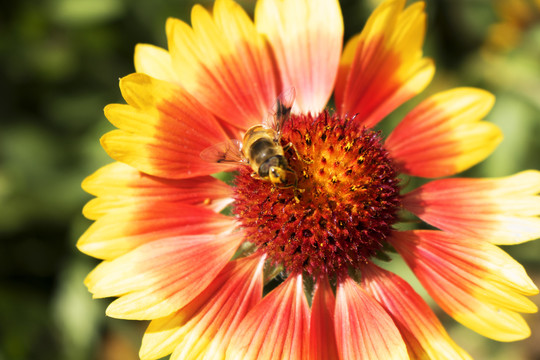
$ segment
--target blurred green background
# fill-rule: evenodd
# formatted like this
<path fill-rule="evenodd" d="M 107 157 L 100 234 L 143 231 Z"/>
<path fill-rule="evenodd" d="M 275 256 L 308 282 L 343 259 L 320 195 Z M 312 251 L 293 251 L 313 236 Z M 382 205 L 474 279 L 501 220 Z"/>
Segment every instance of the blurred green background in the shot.
<path fill-rule="evenodd" d="M 91 198 L 79 188 L 83 178 L 110 161 L 99 145 L 99 137 L 111 128 L 101 111 L 107 103 L 122 102 L 117 79 L 133 72 L 133 48 L 139 42 L 166 46 L 164 27 L 166 17 L 173 16 L 189 21 L 189 13 L 194 1 L 170 0 L 20 0 L 0 4 L 0 102 L 0 360 L 45 359 L 78 359 L 123 360 L 135 359 L 146 323 L 106 318 L 104 311 L 109 300 L 93 300 L 82 283 L 85 276 L 98 262 L 76 251 L 75 242 L 90 223 L 81 216 L 81 207 Z M 387 132 L 411 106 L 430 93 L 456 86 L 478 86 L 496 93 L 498 103 L 487 118 L 501 127 L 505 134 L 505 141 L 488 160 L 468 171 L 467 176 L 503 176 L 529 168 L 540 169 L 540 11 L 531 0 L 426 0 L 429 19 L 425 53 L 436 59 L 437 73 L 432 85 L 418 98 L 405 105 L 381 125 Z M 533 332 L 532 337 L 522 342 L 502 344 L 483 338 L 448 318 L 435 306 L 450 333 L 458 343 L 478 359 L 540 359 L 540 318 L 539 314 L 526 316 Z M 342 4 L 347 38 L 360 31 L 367 16 L 378 0 L 343 0 Z M 540 242 L 531 242 L 507 250 L 524 265 L 536 283 L 540 285 Z M 410 278 L 402 264 L 396 260 L 391 267 Z M 252 13 L 254 1 L 242 1 L 243 6 Z M 210 8 L 211 1 L 197 1 Z M 540 303 L 538 295 L 532 299 Z"/>

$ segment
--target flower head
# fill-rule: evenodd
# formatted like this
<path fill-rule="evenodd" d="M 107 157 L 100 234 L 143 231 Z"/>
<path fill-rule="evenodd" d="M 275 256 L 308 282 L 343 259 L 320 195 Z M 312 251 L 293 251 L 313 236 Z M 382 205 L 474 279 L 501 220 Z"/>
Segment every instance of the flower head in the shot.
<path fill-rule="evenodd" d="M 403 191 L 402 176 L 436 178 L 452 176 L 480 162 L 490 154 L 503 137 L 496 126 L 482 120 L 494 103 L 491 93 L 473 88 L 454 89 L 433 95 L 413 108 L 387 138 L 372 129 L 380 120 L 428 86 L 434 72 L 433 62 L 421 55 L 425 29 L 424 3 L 418 2 L 406 7 L 404 0 L 386 0 L 372 14 L 361 33 L 349 40 L 342 52 L 343 22 L 337 0 L 258 0 L 254 23 L 233 0 L 216 0 L 212 14 L 198 5 L 193 8 L 191 26 L 172 18 L 167 23 L 168 51 L 149 45 L 137 45 L 135 56 L 136 73 L 119 80 L 125 103 L 106 106 L 105 115 L 118 128 L 102 137 L 102 145 L 115 161 L 84 180 L 83 189 L 96 196 L 84 209 L 85 216 L 96 221 L 79 240 L 78 249 L 104 261 L 87 277 L 86 284 L 95 297 L 119 297 L 107 308 L 107 314 L 117 318 L 152 320 L 142 340 L 141 359 L 157 359 L 172 353 L 172 359 L 318 359 L 469 358 L 450 338 L 430 308 L 405 280 L 373 262 L 394 250 L 405 260 L 432 298 L 454 319 L 493 340 L 508 341 L 526 338 L 530 331 L 520 314 L 537 311 L 528 297 L 539 292 L 520 265 L 498 247 L 532 240 L 540 236 L 540 171 L 526 171 L 509 177 L 493 179 L 446 178 L 434 180 L 410 192 Z M 409 212 L 438 230 L 396 230 L 404 212 Z M 233 181 L 225 182 L 209 175 L 233 169 Z M 325 107 L 333 93 L 336 110 Z M 284 96 L 293 90 L 297 95 L 288 102 Z"/>

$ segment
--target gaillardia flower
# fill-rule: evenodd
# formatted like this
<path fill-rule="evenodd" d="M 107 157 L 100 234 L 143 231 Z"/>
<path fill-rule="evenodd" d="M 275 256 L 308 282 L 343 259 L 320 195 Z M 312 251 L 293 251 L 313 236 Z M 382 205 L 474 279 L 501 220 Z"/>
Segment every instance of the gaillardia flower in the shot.
<path fill-rule="evenodd" d="M 258 0 L 253 21 L 233 0 L 217 0 L 211 14 L 201 6 L 194 6 L 190 25 L 173 18 L 166 23 L 168 50 L 142 44 L 135 48 L 135 73 L 119 80 L 125 103 L 106 106 L 105 116 L 118 128 L 102 137 L 102 146 L 115 161 L 84 180 L 83 189 L 97 197 L 84 207 L 84 215 L 95 221 L 77 243 L 80 250 L 103 261 L 85 280 L 95 298 L 117 297 L 106 310 L 109 316 L 126 319 L 152 320 L 142 340 L 141 359 L 157 359 L 172 353 L 171 359 L 458 359 L 470 356 L 452 341 L 431 309 L 406 281 L 382 267 L 389 251 L 397 251 L 440 307 L 460 323 L 487 337 L 501 341 L 523 340 L 531 332 L 520 314 L 538 310 L 527 297 L 539 292 L 520 265 L 498 247 L 527 241 L 540 237 L 540 171 L 525 171 L 509 177 L 490 179 L 447 178 L 434 180 L 408 193 L 402 189 L 402 177 L 442 178 L 452 176 L 482 161 L 503 138 L 498 127 L 482 120 L 494 103 L 493 95 L 479 89 L 458 88 L 433 95 L 417 105 L 385 139 L 373 126 L 428 85 L 435 71 L 432 61 L 421 54 L 425 30 L 424 4 L 419 1 L 405 8 L 405 0 L 386 0 L 372 14 L 361 33 L 349 40 L 342 52 L 343 24 L 338 0 Z M 246 139 L 239 161 L 206 161 L 200 154 L 218 144 L 236 144 Z M 433 227 L 429 230 L 397 230 L 407 211 Z M 281 128 L 245 133 L 253 125 L 283 122 Z M 234 179 L 227 183 L 210 174 L 233 170 Z M 279 95 L 296 93 L 291 113 Z M 285 169 L 289 179 L 272 182 L 271 175 Z M 263 133 L 277 135 L 262 146 Z M 325 109 L 333 92 L 335 109 Z"/>

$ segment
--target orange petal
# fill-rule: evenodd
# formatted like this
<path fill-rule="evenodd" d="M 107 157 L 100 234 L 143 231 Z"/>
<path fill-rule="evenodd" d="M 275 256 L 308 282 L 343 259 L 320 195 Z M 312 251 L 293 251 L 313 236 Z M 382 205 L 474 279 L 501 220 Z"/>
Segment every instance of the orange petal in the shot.
<path fill-rule="evenodd" d="M 362 267 L 362 286 L 391 316 L 399 330 L 406 344 L 412 359 L 472 359 L 467 353 L 453 342 L 436 316 L 427 304 L 414 290 L 410 285 L 398 276 L 373 264 L 369 264 Z"/>
<path fill-rule="evenodd" d="M 536 295 L 539 291 L 527 275 L 523 267 L 499 248 L 485 241 L 473 238 L 466 238 L 438 231 L 419 230 L 395 233 L 389 241 L 404 259 L 431 296 L 446 312 L 464 325 L 485 336 L 500 341 L 515 341 L 529 336 L 530 330 L 518 312 L 534 312 L 538 309 L 526 296 Z"/>
<path fill-rule="evenodd" d="M 336 296 L 335 319 L 336 338 L 340 359 L 368 359 L 372 360 L 385 359 L 408 359 L 407 349 L 399 332 L 388 313 L 353 280 L 348 277 L 338 283 Z"/>
<path fill-rule="evenodd" d="M 458 88 L 433 95 L 421 103 L 410 112 L 389 136 L 385 145 L 391 155 L 406 173 L 417 176 L 428 177 L 439 177 L 452 175 L 463 171 L 485 159 L 492 152 L 502 139 L 502 134 L 499 128 L 493 124 L 481 120 L 489 111 L 493 105 L 494 99 L 493 95 L 483 90 L 470 88 Z"/>
<path fill-rule="evenodd" d="M 540 237 L 540 196 L 540 171 L 529 170 L 509 177 L 490 179 L 465 179 L 457 178 L 432 181 L 404 196 L 403 201 L 404 207 L 428 223 L 443 230 L 461 235 L 481 238 L 496 244 L 511 245 L 535 239 Z"/>
<path fill-rule="evenodd" d="M 301 275 L 291 275 L 286 281 L 263 298 L 246 316 L 232 337 L 227 353 L 227 359 L 240 359 L 244 360 L 257 359 L 266 359 L 270 360 L 279 359 L 285 359 L 296 360 L 307 359 L 307 355 L 309 316 L 309 308 L 304 295 Z"/>
<path fill-rule="evenodd" d="M 84 190 L 98 197 L 89 202 L 84 208 L 83 212 L 86 217 L 93 220 L 97 219 L 112 211 L 133 207 L 158 208 L 162 203 L 200 205 L 207 207 L 217 212 L 221 211 L 224 207 L 232 201 L 232 188 L 226 184 L 210 176 L 194 177 L 189 179 L 175 180 L 162 179 L 141 173 L 132 167 L 121 163 L 112 163 L 100 169 L 85 179 L 82 185 Z"/>
<path fill-rule="evenodd" d="M 171 359 L 199 359 L 204 358 L 216 360 L 224 359 L 225 351 L 231 336 L 249 310 L 259 302 L 262 296 L 262 272 L 265 258 L 257 256 L 245 258 L 230 262 L 204 291 L 179 311 L 169 316 L 151 322 L 144 336 L 140 352 L 141 359 L 157 359 L 172 353 Z"/>
<path fill-rule="evenodd" d="M 369 18 L 362 32 L 350 40 L 345 47 L 341 61 L 335 89 L 336 107 L 340 114 L 352 116 L 356 115 L 355 119 L 368 127 L 372 127 L 396 108 L 423 90 L 430 82 L 434 73 L 434 66 L 431 60 L 422 57 L 422 48 L 425 32 L 425 23 L 424 2 L 415 3 L 403 10 L 405 0 L 389 0 L 381 4 Z"/>
<path fill-rule="evenodd" d="M 223 166 L 206 162 L 200 158 L 201 151 L 210 146 L 228 139 L 227 135 L 216 119 L 194 98 L 177 85 L 152 78 L 146 75 L 135 73 L 121 79 L 120 84 L 123 96 L 129 105 L 112 104 L 105 108 L 105 114 L 111 123 L 120 129 L 108 133 L 102 139 L 102 145 L 110 156 L 116 160 L 126 163 L 147 174 L 173 179 L 186 178 L 214 173 L 224 170 Z"/>
<path fill-rule="evenodd" d="M 124 254 L 143 244 L 160 239 L 188 235 L 217 234 L 233 230 L 236 226 L 234 218 L 216 213 L 209 209 L 196 206 L 164 202 L 160 204 L 138 204 L 109 211 L 105 216 L 101 217 L 91 225 L 78 241 L 77 246 L 80 251 L 97 258 L 111 260 Z"/>
<path fill-rule="evenodd" d="M 131 319 L 154 319 L 167 316 L 186 305 L 210 284 L 228 262 L 243 239 L 242 233 L 214 235 L 185 235 L 157 240 L 144 244 L 112 261 L 104 261 L 91 272 L 84 282 L 96 298 L 115 296 L 121 297 L 112 302 L 107 309 L 107 314 L 113 317 Z"/>
<path fill-rule="evenodd" d="M 340 9 L 339 2 L 335 0 L 259 0 L 255 12 L 255 21 L 257 30 L 268 37 L 274 51 L 280 72 L 283 90 L 294 86 L 297 90 L 296 103 L 299 110 L 304 113 L 310 112 L 317 113 L 323 110 L 332 92 L 337 72 L 342 47 L 343 35 L 343 22 Z"/>
<path fill-rule="evenodd" d="M 193 28 L 178 19 L 169 19 L 166 26 L 170 52 L 180 83 L 208 109 L 218 116 L 236 127 L 246 129 L 253 124 L 260 123 L 267 114 L 277 95 L 275 84 L 275 72 L 266 40 L 262 35 L 258 34 L 252 22 L 240 6 L 231 0 L 216 0 L 214 7 L 213 18 L 201 5 L 193 7 L 191 20 Z"/>
<path fill-rule="evenodd" d="M 328 277 L 324 276 L 318 280 L 312 302 L 310 322 L 310 341 L 309 350 L 310 352 L 309 359 L 315 360 L 338 359 L 338 353 L 335 336 L 334 325 L 334 320 L 335 298 L 327 278 Z"/>

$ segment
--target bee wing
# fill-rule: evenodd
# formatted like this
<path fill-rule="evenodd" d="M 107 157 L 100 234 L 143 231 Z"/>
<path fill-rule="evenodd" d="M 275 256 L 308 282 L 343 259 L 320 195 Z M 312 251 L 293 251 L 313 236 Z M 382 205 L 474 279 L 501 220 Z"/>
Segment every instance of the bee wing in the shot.
<path fill-rule="evenodd" d="M 233 139 L 213 145 L 205 149 L 201 152 L 200 157 L 205 161 L 215 163 L 223 163 L 236 164 L 245 162 L 245 158 L 242 153 L 242 142 L 239 140 Z"/>
<path fill-rule="evenodd" d="M 289 120 L 291 111 L 295 100 L 295 89 L 296 88 L 292 87 L 287 90 L 281 93 L 272 107 L 268 117 L 262 124 L 266 127 L 275 130 L 278 138 L 280 137 L 284 124 Z"/>

